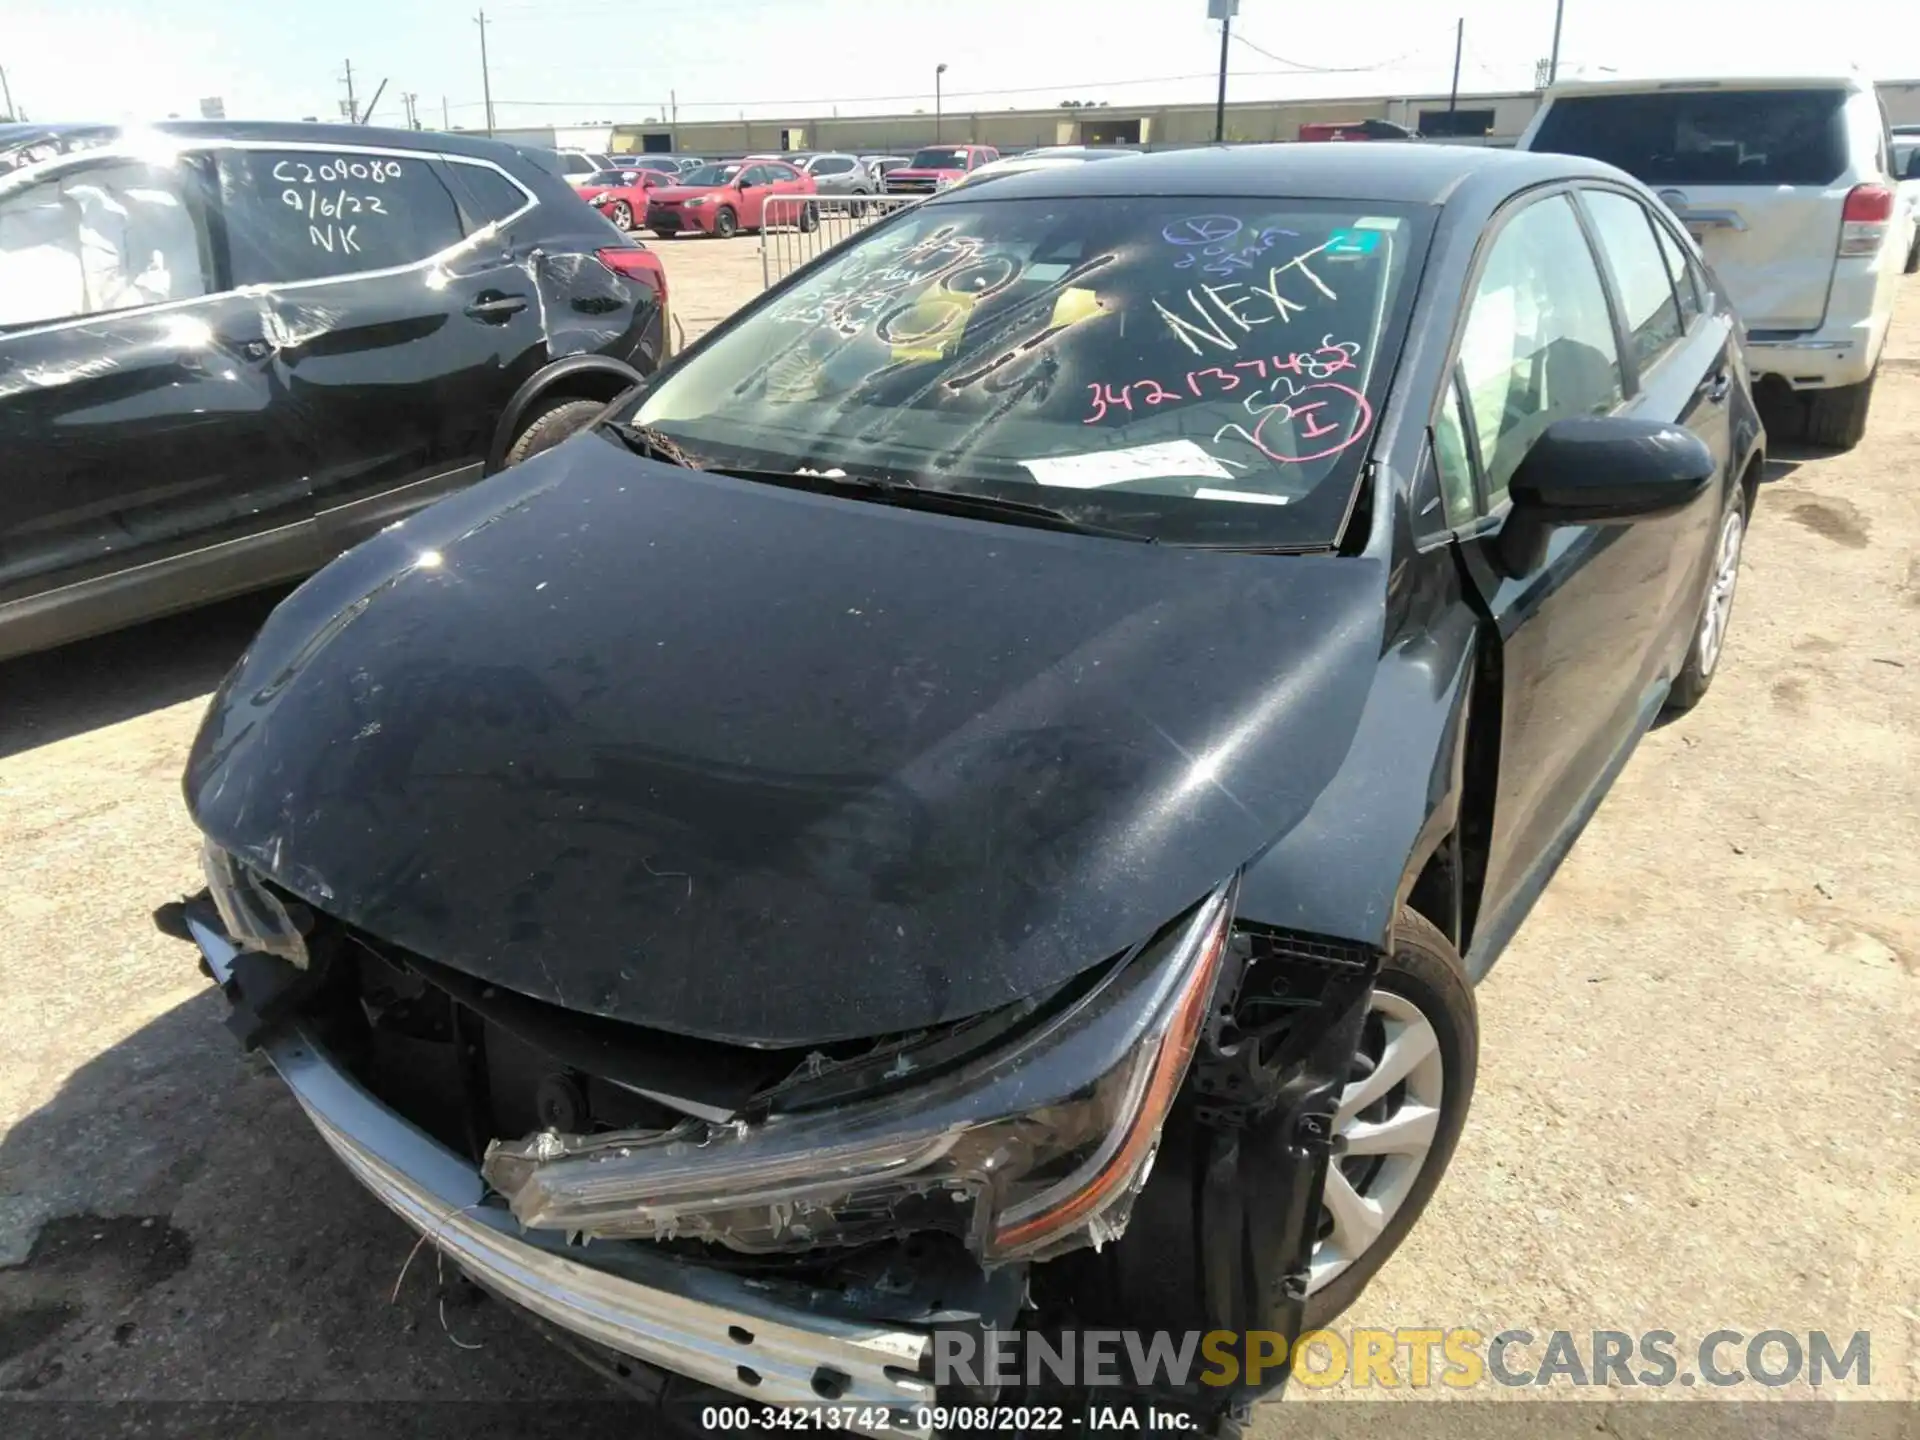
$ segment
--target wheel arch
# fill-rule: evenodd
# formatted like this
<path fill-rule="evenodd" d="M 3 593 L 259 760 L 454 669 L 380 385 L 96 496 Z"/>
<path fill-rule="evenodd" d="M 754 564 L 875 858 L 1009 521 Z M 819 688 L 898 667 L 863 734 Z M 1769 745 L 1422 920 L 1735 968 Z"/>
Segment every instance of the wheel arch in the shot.
<path fill-rule="evenodd" d="M 595 354 L 576 354 L 550 362 L 527 379 L 511 397 L 493 434 L 483 473 L 490 476 L 505 468 L 505 456 L 529 418 L 554 399 L 590 399 L 613 403 L 646 379 L 638 370 L 612 357 Z"/>

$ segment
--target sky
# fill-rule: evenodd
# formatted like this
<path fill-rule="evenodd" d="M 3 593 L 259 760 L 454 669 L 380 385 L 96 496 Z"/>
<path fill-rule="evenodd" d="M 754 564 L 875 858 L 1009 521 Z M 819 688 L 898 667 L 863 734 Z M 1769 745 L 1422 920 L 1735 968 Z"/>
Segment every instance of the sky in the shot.
<path fill-rule="evenodd" d="M 682 120 L 930 111 L 935 64 L 944 61 L 947 110 L 1050 107 L 1070 98 L 1133 105 L 1212 101 L 1221 39 L 1204 0 L 498 0 L 486 6 L 486 35 L 496 122 L 500 127 L 641 120 L 664 113 L 675 95 Z M 201 97 L 221 96 L 230 118 L 338 118 L 348 60 L 362 108 L 385 79 L 374 122 L 401 123 L 403 92 L 415 92 L 423 121 L 479 128 L 484 120 L 477 0 L 5 0 L 0 6 L 0 59 L 16 109 L 37 120 L 195 117 Z M 1446 91 L 1451 76 L 1456 18 L 1465 20 L 1461 91 L 1528 88 L 1552 41 L 1554 0 L 1242 0 L 1230 54 L 1229 98 L 1246 100 Z M 1565 0 L 1561 75 L 1765 71 L 1857 64 L 1873 78 L 1920 78 L 1920 0 L 1836 0 L 1820 7 L 1752 0 Z"/>

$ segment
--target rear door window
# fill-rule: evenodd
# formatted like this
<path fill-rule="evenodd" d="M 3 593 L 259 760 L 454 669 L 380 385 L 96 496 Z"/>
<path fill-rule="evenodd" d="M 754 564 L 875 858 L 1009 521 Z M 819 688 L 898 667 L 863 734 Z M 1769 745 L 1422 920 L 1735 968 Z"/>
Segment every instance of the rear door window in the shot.
<path fill-rule="evenodd" d="M 219 188 L 234 284 L 240 285 L 324 279 L 418 263 L 462 240 L 464 231 L 453 196 L 432 158 L 416 152 L 373 153 L 274 148 L 218 151 Z"/>
<path fill-rule="evenodd" d="M 1583 197 L 1615 282 L 1624 324 L 1637 365 L 1643 370 L 1658 362 L 1681 338 L 1683 327 L 1671 277 L 1646 211 L 1637 200 L 1615 191 L 1587 190 Z"/>
<path fill-rule="evenodd" d="M 1574 95 L 1553 100 L 1529 148 L 1536 150 L 1584 156 L 1608 162 L 1650 184 L 1696 185 L 1823 186 L 1835 183 L 1846 170 L 1845 92 L 1838 89 L 1761 89 Z"/>
<path fill-rule="evenodd" d="M 1665 224 L 1656 219 L 1654 231 L 1678 299 L 1683 329 L 1689 328 L 1702 309 L 1702 288 L 1699 283 L 1697 269 L 1686 256 L 1680 243 Z"/>

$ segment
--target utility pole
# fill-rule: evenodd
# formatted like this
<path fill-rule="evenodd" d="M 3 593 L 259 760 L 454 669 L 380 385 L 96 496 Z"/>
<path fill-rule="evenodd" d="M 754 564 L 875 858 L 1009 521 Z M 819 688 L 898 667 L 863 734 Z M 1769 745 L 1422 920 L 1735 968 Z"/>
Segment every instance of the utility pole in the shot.
<path fill-rule="evenodd" d="M 494 130 L 494 113 L 490 90 L 490 76 L 487 57 L 486 30 L 487 22 L 483 8 L 478 12 L 477 23 L 480 28 L 480 46 L 482 66 L 486 132 L 490 137 Z"/>
<path fill-rule="evenodd" d="M 347 92 L 346 110 L 348 124 L 359 124 L 359 115 L 355 93 L 351 61 L 349 58 L 345 63 L 344 81 Z"/>
<path fill-rule="evenodd" d="M 670 102 L 671 122 L 673 126 L 677 127 L 677 90 L 670 90 Z"/>
<path fill-rule="evenodd" d="M 369 124 L 389 80 L 383 78 L 366 110 L 358 123 Z"/>
<path fill-rule="evenodd" d="M 1238 0 L 1209 0 L 1208 10 L 1209 18 L 1219 19 L 1221 23 L 1221 41 L 1217 99 L 1216 103 L 1215 144 L 1224 143 L 1224 119 L 1229 61 L 1230 23 L 1238 8 Z"/>
<path fill-rule="evenodd" d="M 949 67 L 945 61 L 937 64 L 935 78 L 936 90 L 935 137 L 936 144 L 941 140 L 942 116 L 942 77 Z"/>
<path fill-rule="evenodd" d="M 1449 135 L 1455 134 L 1453 117 L 1457 110 L 1457 104 L 1464 35 L 1464 16 L 1457 21 L 1456 30 L 1456 47 L 1448 108 L 1449 120 Z"/>
<path fill-rule="evenodd" d="M 407 127 L 412 130 L 419 130 L 421 126 L 417 117 L 417 105 L 418 97 L 417 92 L 402 92 L 402 99 L 407 119 Z"/>
<path fill-rule="evenodd" d="M 1554 29 L 1547 74 L 1547 85 L 1552 86 L 1557 78 L 1557 67 L 1560 50 L 1565 0 L 1556 0 Z"/>
<path fill-rule="evenodd" d="M 443 131 L 451 131 L 449 108 L 447 98 L 443 93 L 442 101 L 443 119 Z"/>
<path fill-rule="evenodd" d="M 4 110 L 8 121 L 16 121 L 22 118 L 15 114 L 10 92 L 10 87 L 7 81 L 4 67 L 0 67 L 0 97 L 4 97 Z"/>

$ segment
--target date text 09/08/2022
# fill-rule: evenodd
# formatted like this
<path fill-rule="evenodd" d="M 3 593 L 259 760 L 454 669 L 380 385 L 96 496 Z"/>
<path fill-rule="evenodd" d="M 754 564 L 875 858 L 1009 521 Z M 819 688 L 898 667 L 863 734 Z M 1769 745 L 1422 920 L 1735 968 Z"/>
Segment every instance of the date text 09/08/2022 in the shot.
<path fill-rule="evenodd" d="M 711 1432 L 778 1431 L 841 1431 L 930 1430 L 938 1435 L 963 1433 L 1025 1435 L 1083 1430 L 1135 1434 L 1145 1431 L 1177 1433 L 1198 1431 L 1199 1420 L 1186 1412 L 1143 1405 L 1114 1404 L 1089 1406 L 1084 1414 L 1071 1414 L 1061 1405 L 922 1406 L 898 1412 L 883 1406 L 822 1404 L 784 1407 L 742 1405 L 705 1407 L 701 1413 L 701 1429 Z"/>

